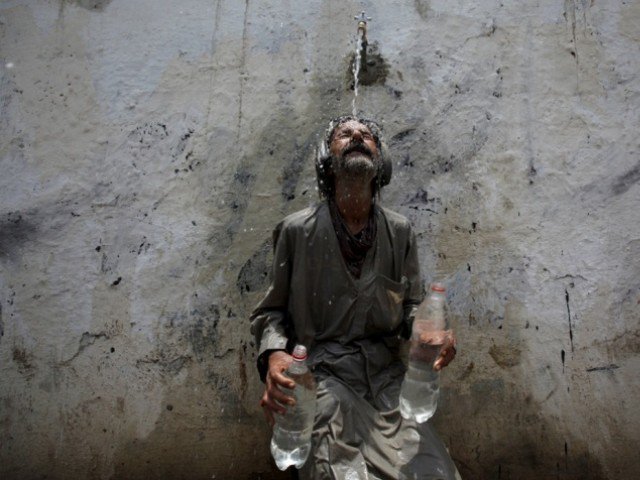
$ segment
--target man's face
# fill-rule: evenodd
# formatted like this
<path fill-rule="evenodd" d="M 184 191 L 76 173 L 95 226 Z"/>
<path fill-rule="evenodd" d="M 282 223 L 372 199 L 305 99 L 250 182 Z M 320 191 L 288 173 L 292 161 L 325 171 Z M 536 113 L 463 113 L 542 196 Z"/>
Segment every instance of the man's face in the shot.
<path fill-rule="evenodd" d="M 330 148 L 330 153 L 334 160 L 333 166 L 334 170 L 334 174 L 338 175 L 342 173 L 349 176 L 364 176 L 372 178 L 375 177 L 379 160 L 379 153 L 377 145 L 373 135 L 368 127 L 355 120 L 350 120 L 339 125 L 335 130 L 331 139 Z"/>

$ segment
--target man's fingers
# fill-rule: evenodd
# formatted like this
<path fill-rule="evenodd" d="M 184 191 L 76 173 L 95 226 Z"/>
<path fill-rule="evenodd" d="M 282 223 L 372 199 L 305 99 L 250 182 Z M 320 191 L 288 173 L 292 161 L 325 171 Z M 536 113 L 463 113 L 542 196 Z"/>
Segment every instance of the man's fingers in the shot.
<path fill-rule="evenodd" d="M 281 403 L 275 400 L 272 396 L 265 392 L 261 401 L 261 406 L 266 409 L 270 410 L 272 412 L 279 413 L 284 415 L 286 412 L 285 406 Z"/>
<path fill-rule="evenodd" d="M 265 408 L 264 407 L 263 411 L 265 415 L 265 418 L 268 424 L 272 429 L 275 424 L 275 420 L 271 411 Z"/>
<path fill-rule="evenodd" d="M 292 390 L 295 386 L 295 381 L 285 375 L 281 372 L 277 371 L 269 371 L 269 375 L 272 381 L 278 385 Z"/>
<path fill-rule="evenodd" d="M 293 397 L 286 394 L 279 388 L 277 382 L 274 380 L 272 375 L 268 375 L 267 380 L 267 386 L 263 400 L 268 401 L 276 401 L 283 405 L 295 405 L 295 400 Z"/>
<path fill-rule="evenodd" d="M 448 348 L 444 349 L 436 360 L 434 364 L 434 371 L 438 371 L 445 367 L 454 359 L 456 352 L 455 346 L 451 346 Z"/>
<path fill-rule="evenodd" d="M 270 399 L 278 402 L 284 406 L 291 405 L 291 406 L 295 405 L 295 398 L 291 396 L 287 395 L 280 390 L 276 388 L 271 388 L 268 391 L 269 400 Z"/>
<path fill-rule="evenodd" d="M 265 418 L 270 427 L 274 428 L 273 427 L 275 423 L 275 419 L 272 410 L 267 407 L 266 403 L 263 398 L 263 400 L 261 400 L 260 404 L 263 408 L 263 413 L 264 411 Z"/>

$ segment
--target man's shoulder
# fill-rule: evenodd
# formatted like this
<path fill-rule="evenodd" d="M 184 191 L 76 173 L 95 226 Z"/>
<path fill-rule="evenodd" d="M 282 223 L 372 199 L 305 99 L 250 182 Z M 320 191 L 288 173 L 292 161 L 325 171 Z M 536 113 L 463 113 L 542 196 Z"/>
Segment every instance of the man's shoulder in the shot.
<path fill-rule="evenodd" d="M 280 230 L 293 230 L 302 229 L 315 222 L 320 215 L 322 215 L 326 205 L 324 201 L 295 212 L 288 215 L 277 225 Z"/>
<path fill-rule="evenodd" d="M 399 213 L 389 209 L 385 207 L 379 206 L 379 211 L 388 224 L 393 228 L 410 230 L 411 226 L 410 221 L 403 215 Z"/>

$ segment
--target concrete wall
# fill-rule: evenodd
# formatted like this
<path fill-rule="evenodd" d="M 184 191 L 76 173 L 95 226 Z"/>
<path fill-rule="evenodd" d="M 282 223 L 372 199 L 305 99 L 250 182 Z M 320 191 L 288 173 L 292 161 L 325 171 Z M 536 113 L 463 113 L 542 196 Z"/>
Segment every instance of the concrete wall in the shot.
<path fill-rule="evenodd" d="M 254 371 L 255 351 L 246 316 L 266 286 L 272 226 L 283 216 L 317 199 L 311 157 L 318 134 L 330 117 L 350 111 L 353 97 L 348 70 L 354 51 L 357 11 L 367 10 L 374 75 L 359 91 L 358 110 L 383 122 L 394 161 L 394 180 L 383 193 L 383 203 L 410 217 L 419 236 L 424 279 L 444 279 L 450 287 L 451 308 L 460 344 L 458 359 L 444 372 L 444 401 L 435 421 L 465 479 L 629 479 L 638 477 L 640 332 L 640 140 L 640 2 L 604 0 L 506 1 L 419 0 L 371 1 L 142 0 L 2 0 L 0 14 L 0 478 L 9 479 L 54 478 L 135 478 L 236 479 L 277 478 L 267 451 L 268 432 L 257 403 L 262 388 Z"/>

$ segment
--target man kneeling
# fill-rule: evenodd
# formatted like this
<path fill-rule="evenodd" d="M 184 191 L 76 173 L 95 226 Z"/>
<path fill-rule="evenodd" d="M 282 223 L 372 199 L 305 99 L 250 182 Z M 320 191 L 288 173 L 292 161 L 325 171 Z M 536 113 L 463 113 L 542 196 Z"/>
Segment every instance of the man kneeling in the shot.
<path fill-rule="evenodd" d="M 409 338 L 415 310 L 423 295 L 415 237 L 406 218 L 379 205 L 379 192 L 391 179 L 391 162 L 384 156 L 379 127 L 371 121 L 348 116 L 331 121 L 317 155 L 316 169 L 322 202 L 288 216 L 274 230 L 274 258 L 271 286 L 251 316 L 251 329 L 259 345 L 258 369 L 266 387 L 261 403 L 270 424 L 274 424 L 274 414 L 282 414 L 293 399 L 282 392 L 281 388 L 293 388 L 293 381 L 283 374 L 293 360 L 289 354 L 294 343 L 301 343 L 309 349 L 308 362 L 318 382 L 317 407 L 310 457 L 301 471 L 302 478 L 348 480 L 415 478 L 452 480 L 460 477 L 444 446 L 428 422 L 420 425 L 402 418 L 397 407 L 405 367 L 400 357 L 401 343 Z M 433 368 L 439 369 L 447 365 L 456 354 L 452 335 Z"/>

